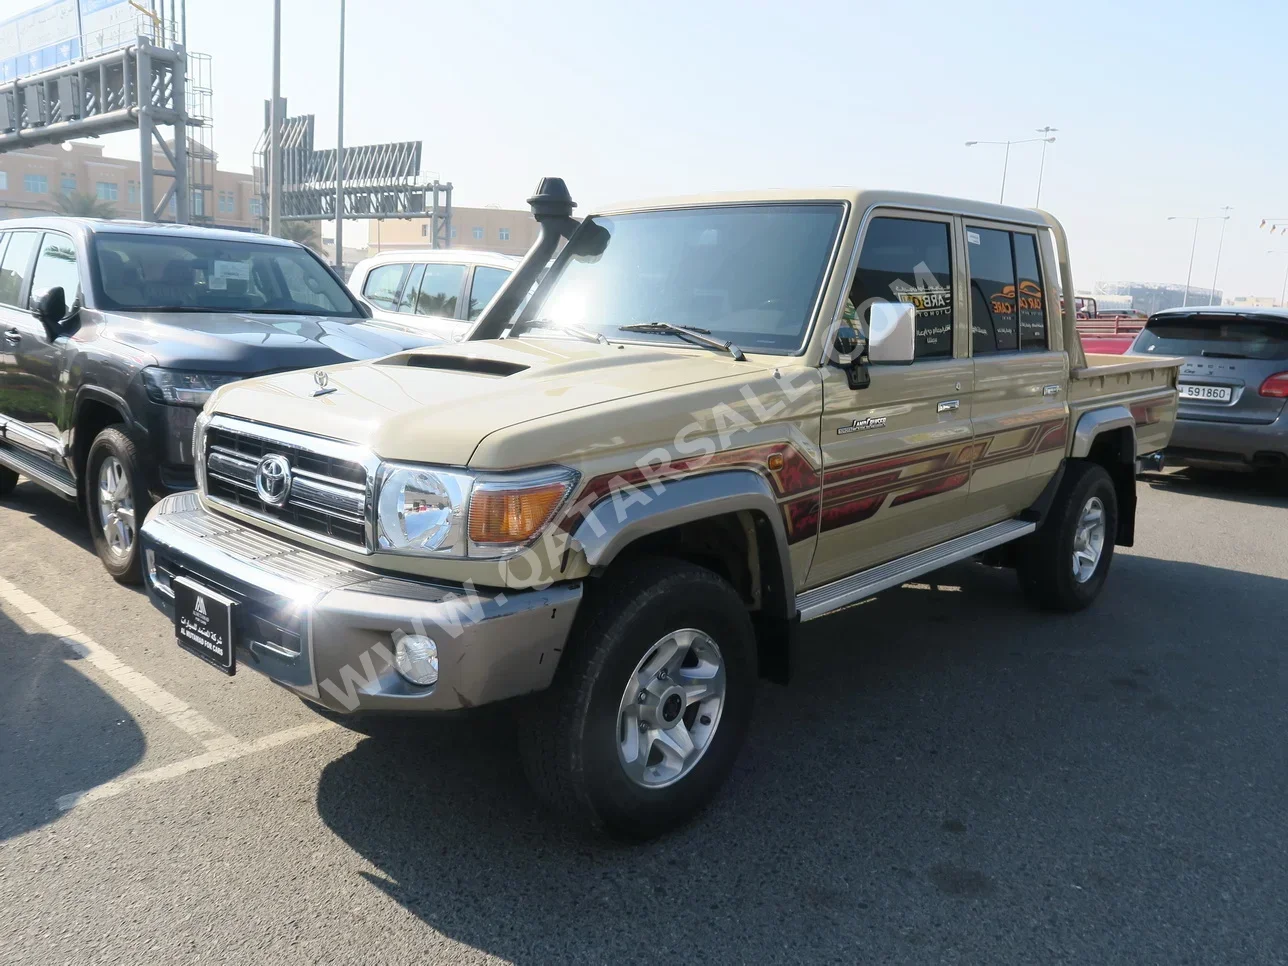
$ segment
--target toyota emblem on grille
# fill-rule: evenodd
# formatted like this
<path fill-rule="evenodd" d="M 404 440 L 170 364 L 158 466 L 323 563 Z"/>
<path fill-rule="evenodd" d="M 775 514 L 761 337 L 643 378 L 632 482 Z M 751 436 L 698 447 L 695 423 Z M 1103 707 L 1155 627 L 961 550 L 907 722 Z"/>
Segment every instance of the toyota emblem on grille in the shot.
<path fill-rule="evenodd" d="M 291 472 L 289 463 L 285 457 L 278 455 L 269 455 L 261 459 L 256 469 L 255 480 L 256 491 L 261 500 L 267 504 L 279 508 L 285 505 L 291 489 Z"/>

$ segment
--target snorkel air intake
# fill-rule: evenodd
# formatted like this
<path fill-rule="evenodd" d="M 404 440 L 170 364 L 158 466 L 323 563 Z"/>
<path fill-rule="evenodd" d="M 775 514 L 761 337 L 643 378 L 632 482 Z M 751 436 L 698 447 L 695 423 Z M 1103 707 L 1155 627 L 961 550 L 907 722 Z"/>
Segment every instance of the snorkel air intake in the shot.
<path fill-rule="evenodd" d="M 568 238 L 579 224 L 571 215 L 575 206 L 563 178 L 547 177 L 539 181 L 535 194 L 526 200 L 539 227 L 539 236 L 520 265 L 510 276 L 466 336 L 464 342 L 499 338 L 539 275 L 554 254 L 561 238 Z"/>

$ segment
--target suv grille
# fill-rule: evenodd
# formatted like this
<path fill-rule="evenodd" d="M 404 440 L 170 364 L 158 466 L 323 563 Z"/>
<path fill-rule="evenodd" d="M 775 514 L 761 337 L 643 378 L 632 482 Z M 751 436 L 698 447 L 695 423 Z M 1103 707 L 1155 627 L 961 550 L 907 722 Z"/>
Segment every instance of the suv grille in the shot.
<path fill-rule="evenodd" d="M 205 434 L 205 483 L 207 495 L 261 517 L 359 549 L 367 551 L 367 469 L 360 463 L 317 452 L 306 446 L 269 439 L 212 425 Z M 261 501 L 256 488 L 256 473 L 261 458 L 274 454 L 286 459 L 290 467 L 291 483 L 287 502 L 280 508 Z"/>

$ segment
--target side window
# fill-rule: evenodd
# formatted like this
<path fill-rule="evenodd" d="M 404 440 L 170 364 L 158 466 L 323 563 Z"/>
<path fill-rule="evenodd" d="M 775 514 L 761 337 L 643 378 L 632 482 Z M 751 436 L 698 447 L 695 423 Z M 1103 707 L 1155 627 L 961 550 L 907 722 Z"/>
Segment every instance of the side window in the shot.
<path fill-rule="evenodd" d="M 951 357 L 953 350 L 953 308 L 951 247 L 949 225 L 943 222 L 877 216 L 868 226 L 849 300 L 866 322 L 870 304 L 879 301 L 898 301 L 912 303 L 917 309 L 915 355 L 917 359 Z"/>
<path fill-rule="evenodd" d="M 391 311 L 396 310 L 398 294 L 409 267 L 407 264 L 390 264 L 378 266 L 369 273 L 363 288 L 363 295 L 367 300 L 381 308 Z"/>
<path fill-rule="evenodd" d="M 476 320 L 510 274 L 508 270 L 499 269 L 482 266 L 475 267 L 469 302 L 469 310 L 468 317 L 470 321 Z"/>
<path fill-rule="evenodd" d="M 1041 351 L 1047 348 L 1047 334 L 1044 295 L 1036 236 L 1016 232 L 1013 236 L 1018 285 L 1020 350 Z"/>
<path fill-rule="evenodd" d="M 79 275 L 76 252 L 73 242 L 68 236 L 55 233 L 46 233 L 37 260 L 30 289 L 29 302 L 33 302 L 37 296 L 55 287 L 63 288 L 66 303 L 70 308 L 79 294 Z"/>
<path fill-rule="evenodd" d="M 966 232 L 970 275 L 972 351 L 977 356 L 996 352 L 1013 351 L 1019 348 L 1016 315 L 1016 285 L 1010 233 L 1006 231 L 967 227 Z"/>
<path fill-rule="evenodd" d="M 9 242 L 0 265 L 0 303 L 18 306 L 23 285 L 30 266 L 31 257 L 40 239 L 40 234 L 32 231 L 15 231 L 10 234 Z"/>
<path fill-rule="evenodd" d="M 465 265 L 447 264 L 426 264 L 425 270 L 414 310 L 416 314 L 449 318 L 454 317 L 466 270 Z"/>
<path fill-rule="evenodd" d="M 425 269 L 424 263 L 413 266 L 407 281 L 403 287 L 401 296 L 398 302 L 396 310 L 401 313 L 412 313 Z"/>

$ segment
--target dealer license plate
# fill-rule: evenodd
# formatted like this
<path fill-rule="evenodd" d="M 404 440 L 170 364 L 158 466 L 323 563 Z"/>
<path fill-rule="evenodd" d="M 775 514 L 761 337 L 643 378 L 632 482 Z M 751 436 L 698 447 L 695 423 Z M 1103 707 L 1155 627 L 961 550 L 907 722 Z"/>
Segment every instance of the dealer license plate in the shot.
<path fill-rule="evenodd" d="M 1181 398 L 1218 402 L 1229 402 L 1233 396 L 1231 387 L 1190 384 L 1180 384 L 1178 388 Z"/>
<path fill-rule="evenodd" d="M 186 577 L 176 576 L 171 584 L 175 597 L 175 631 L 178 644 L 186 650 L 231 676 L 236 670 L 234 613 L 237 602 Z"/>

